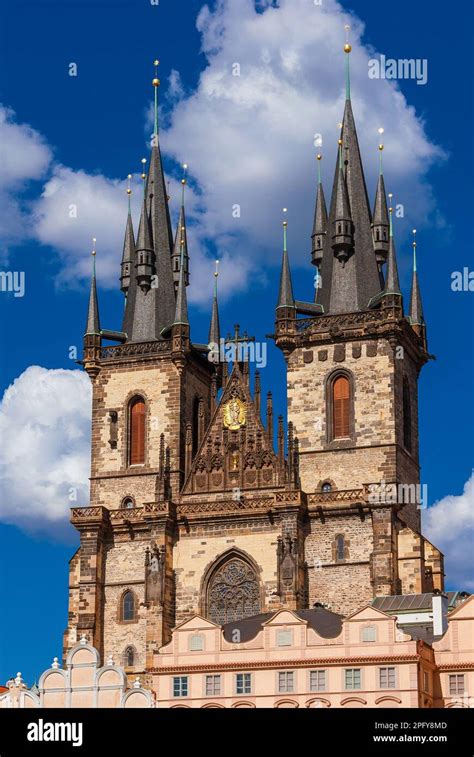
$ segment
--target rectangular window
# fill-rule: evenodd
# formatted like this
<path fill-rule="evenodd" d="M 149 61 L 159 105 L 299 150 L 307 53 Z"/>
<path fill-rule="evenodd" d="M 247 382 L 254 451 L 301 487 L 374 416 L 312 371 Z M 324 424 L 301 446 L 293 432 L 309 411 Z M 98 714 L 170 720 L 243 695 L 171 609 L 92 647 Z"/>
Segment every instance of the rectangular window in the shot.
<path fill-rule="evenodd" d="M 188 697 L 188 676 L 179 676 L 173 678 L 173 697 Z"/>
<path fill-rule="evenodd" d="M 326 670 L 318 670 L 316 671 L 310 671 L 310 689 L 313 693 L 313 691 L 326 691 Z"/>
<path fill-rule="evenodd" d="M 216 696 L 221 694 L 221 675 L 206 675 L 206 696 Z"/>
<path fill-rule="evenodd" d="M 236 694 L 251 694 L 251 673 L 241 673 L 236 675 Z"/>
<path fill-rule="evenodd" d="M 394 667 L 384 667 L 379 669 L 379 682 L 380 688 L 385 689 L 396 689 L 396 673 Z"/>
<path fill-rule="evenodd" d="M 348 690 L 357 690 L 361 688 L 361 669 L 345 669 L 345 688 Z"/>
<path fill-rule="evenodd" d="M 362 641 L 365 642 L 375 642 L 376 640 L 376 628 L 373 626 L 368 626 L 363 628 L 362 633 Z"/>
<path fill-rule="evenodd" d="M 290 693 L 294 691 L 294 672 L 278 672 L 278 689 L 279 693 Z"/>
<path fill-rule="evenodd" d="M 289 646 L 293 645 L 292 644 L 292 634 L 291 630 L 278 630 L 277 633 L 277 647 Z"/>
<path fill-rule="evenodd" d="M 449 692 L 451 696 L 462 695 L 465 693 L 465 682 L 463 674 L 453 674 L 449 676 Z"/>

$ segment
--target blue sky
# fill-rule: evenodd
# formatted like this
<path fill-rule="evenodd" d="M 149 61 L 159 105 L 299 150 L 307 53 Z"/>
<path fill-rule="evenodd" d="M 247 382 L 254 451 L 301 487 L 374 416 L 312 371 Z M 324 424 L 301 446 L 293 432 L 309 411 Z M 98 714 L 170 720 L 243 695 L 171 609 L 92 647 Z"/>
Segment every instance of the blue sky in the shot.
<path fill-rule="evenodd" d="M 282 1 L 278 9 L 261 2 L 257 19 L 250 0 L 225 0 L 205 13 L 199 0 L 160 0 L 158 7 L 145 2 L 61 2 L 23 6 L 2 2 L 0 30 L 0 103 L 11 112 L 2 119 L 10 124 L 0 151 L 8 180 L 1 189 L 0 260 L 3 270 L 25 271 L 25 297 L 0 292 L 1 392 L 21 377 L 12 411 L 4 412 L 0 478 L 0 550 L 3 580 L 3 622 L 0 637 L 0 684 L 20 669 L 29 683 L 60 653 L 67 617 L 67 562 L 79 543 L 64 514 L 67 510 L 63 489 L 46 488 L 45 472 L 53 459 L 36 451 L 29 420 L 49 405 L 37 386 L 49 377 L 55 382 L 59 406 L 40 422 L 60 448 L 65 442 L 80 479 L 87 464 L 87 417 L 75 403 L 88 391 L 83 382 L 60 372 L 76 369 L 69 348 L 81 345 L 85 318 L 91 237 L 97 236 L 101 318 L 105 328 L 119 328 L 123 302 L 117 281 L 126 214 L 125 175 L 139 172 L 141 156 L 147 156 L 153 58 L 160 57 L 162 138 L 174 210 L 181 162 L 190 161 L 189 203 L 191 232 L 192 332 L 195 342 L 207 339 L 214 256 L 222 257 L 221 320 L 226 331 L 236 322 L 260 339 L 272 331 L 281 253 L 281 207 L 289 207 L 289 246 L 297 298 L 311 298 L 313 270 L 308 261 L 315 178 L 313 134 L 323 132 L 325 190 L 328 197 L 343 96 L 343 25 L 347 18 L 333 0 L 318 8 L 309 0 Z M 420 423 L 422 482 L 428 484 L 430 505 L 442 501 L 431 530 L 448 554 L 448 586 L 473 589 L 472 572 L 458 558 L 472 547 L 472 444 L 473 413 L 472 292 L 452 292 L 450 275 L 472 265 L 472 66 L 472 8 L 439 13 L 428 0 L 400 0 L 394 6 L 354 0 L 341 6 L 353 15 L 352 97 L 371 198 L 374 190 L 379 125 L 385 126 L 385 181 L 406 210 L 396 229 L 402 284 L 408 298 L 410 275 L 410 228 L 419 229 L 419 265 L 430 350 L 438 358 L 424 368 L 420 382 Z M 414 81 L 368 82 L 366 61 L 371 48 L 392 58 L 419 58 L 428 60 L 428 83 L 421 87 Z M 263 390 L 273 389 L 278 412 L 285 412 L 283 359 L 269 344 L 269 367 L 262 372 Z M 241 64 L 240 90 L 221 84 L 220 65 Z M 66 205 L 78 201 L 78 224 L 60 217 Z M 242 223 L 232 225 L 229 209 L 235 201 L 242 205 Z M 312 27 L 304 21 L 312 7 L 315 43 L 311 46 Z M 261 52 L 266 69 L 261 79 L 256 59 Z M 24 374 L 33 365 L 55 373 Z M 78 65 L 77 78 L 67 75 L 71 61 Z"/>

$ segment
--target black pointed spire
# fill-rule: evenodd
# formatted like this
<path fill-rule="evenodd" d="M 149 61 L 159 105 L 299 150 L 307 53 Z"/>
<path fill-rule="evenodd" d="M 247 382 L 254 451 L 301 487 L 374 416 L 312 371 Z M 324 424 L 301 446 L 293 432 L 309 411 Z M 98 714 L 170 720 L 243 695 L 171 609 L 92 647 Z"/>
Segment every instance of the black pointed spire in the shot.
<path fill-rule="evenodd" d="M 147 177 L 144 170 L 142 175 L 146 180 L 145 196 L 149 226 L 142 224 L 142 237 L 151 240 L 151 269 L 140 270 L 140 276 L 144 276 L 142 289 L 138 284 L 137 276 L 132 277 L 128 293 L 122 330 L 127 334 L 128 341 L 137 342 L 147 342 L 165 338 L 162 334 L 173 324 L 176 310 L 176 298 L 171 261 L 173 245 L 171 225 L 165 181 L 159 144 L 158 117 L 158 89 L 160 82 L 156 75 L 152 82 L 155 92 L 155 120 L 149 171 Z M 148 275 L 151 275 L 151 288 L 147 291 Z M 143 239 L 138 242 L 143 246 Z"/>
<path fill-rule="evenodd" d="M 289 262 L 287 247 L 287 223 L 285 219 L 283 223 L 284 233 L 284 246 L 281 270 L 279 294 L 277 309 L 284 308 L 295 308 L 295 304 Z"/>
<path fill-rule="evenodd" d="M 334 217 L 333 223 L 332 246 L 336 258 L 344 265 L 351 253 L 353 248 L 353 225 L 350 205 L 346 182 L 343 170 L 342 147 L 342 140 L 340 140 L 339 163 L 339 168 L 336 185 Z"/>
<path fill-rule="evenodd" d="M 312 237 L 312 263 L 319 267 L 322 259 L 325 238 L 327 233 L 328 217 L 324 192 L 321 179 L 321 175 L 320 162 L 322 157 L 319 153 L 317 157 L 318 163 L 318 182 L 315 209 Z"/>
<path fill-rule="evenodd" d="M 384 295 L 398 295 L 401 297 L 398 269 L 396 254 L 393 231 L 393 223 L 392 218 L 393 208 L 390 207 L 389 251 L 388 250 L 387 268 Z"/>
<path fill-rule="evenodd" d="M 381 287 L 379 268 L 375 257 L 371 226 L 372 219 L 350 96 L 350 89 L 348 77 L 348 61 L 346 56 L 346 99 L 344 117 L 341 127 L 340 148 L 335 171 L 332 196 L 328 222 L 331 233 L 326 236 L 320 270 L 322 283 L 318 299 L 326 314 L 343 313 L 366 310 L 369 302 L 380 293 Z M 334 224 L 346 201 L 343 180 L 344 178 L 352 224 L 353 246 L 344 266 L 339 265 L 332 246 L 335 240 L 331 236 L 339 230 Z M 350 52 L 350 45 L 345 45 L 347 56 Z"/>
<path fill-rule="evenodd" d="M 134 274 L 135 262 L 135 242 L 130 203 L 131 190 L 130 186 L 131 174 L 128 178 L 129 183 L 127 191 L 128 195 L 128 214 L 124 240 L 123 251 L 121 266 L 121 289 L 126 295 L 131 284 L 131 278 Z"/>
<path fill-rule="evenodd" d="M 410 322 L 412 326 L 424 326 L 425 322 L 421 294 L 417 270 L 417 255 L 416 230 L 414 230 L 413 252 L 413 268 L 412 283 L 410 303 Z"/>
<path fill-rule="evenodd" d="M 372 226 L 373 234 L 374 249 L 378 265 L 382 266 L 387 260 L 389 244 L 389 218 L 382 165 L 382 157 L 380 159 L 380 171 L 376 191 Z M 382 155 L 383 145 L 379 145 L 380 157 Z"/>
<path fill-rule="evenodd" d="M 185 285 L 189 286 L 189 258 L 187 240 L 186 218 L 185 214 L 184 193 L 186 182 L 186 173 L 187 165 L 183 164 L 184 174 L 181 181 L 182 189 L 181 205 L 176 232 L 172 256 L 172 265 L 174 284 L 177 291 L 179 282 L 181 261 L 181 256 L 182 250 L 185 272 Z"/>
<path fill-rule="evenodd" d="M 94 238 L 94 248 L 92 252 L 93 260 L 93 269 L 92 274 L 87 318 L 85 336 L 96 335 L 100 335 L 100 323 L 98 301 L 96 279 L 96 257 L 95 244 L 96 240 Z"/>
<path fill-rule="evenodd" d="M 152 277 L 154 273 L 153 258 L 154 257 L 152 236 L 146 203 L 146 197 L 144 197 L 136 246 L 136 273 L 137 283 L 140 288 L 145 294 L 151 289 Z"/>
<path fill-rule="evenodd" d="M 211 319 L 209 333 L 209 344 L 220 345 L 220 326 L 217 291 L 218 273 L 218 267 L 219 261 L 216 261 L 216 269 L 214 275 L 215 279 Z"/>
<path fill-rule="evenodd" d="M 189 325 L 187 301 L 185 278 L 184 255 L 183 251 L 181 252 L 180 270 L 176 303 L 173 325 Z"/>

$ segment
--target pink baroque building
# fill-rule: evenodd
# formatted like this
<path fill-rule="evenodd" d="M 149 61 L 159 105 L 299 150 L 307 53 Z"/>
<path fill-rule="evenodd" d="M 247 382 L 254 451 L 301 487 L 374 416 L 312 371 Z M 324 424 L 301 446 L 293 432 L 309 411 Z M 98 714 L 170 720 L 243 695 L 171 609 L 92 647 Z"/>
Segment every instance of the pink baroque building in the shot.
<path fill-rule="evenodd" d="M 37 690 L 27 690 L 20 674 L 7 684 L 7 692 L 0 695 L 0 707 L 48 707 L 271 708 L 414 708 L 473 707 L 474 700 L 474 599 L 473 595 L 448 614 L 448 628 L 439 639 L 430 643 L 405 633 L 396 618 L 368 605 L 345 619 L 325 608 L 297 611 L 281 610 L 219 626 L 198 615 L 176 627 L 171 640 L 155 653 L 154 664 L 145 676 L 132 678 L 111 659 L 102 665 L 97 650 L 83 638 L 68 655 L 64 671 L 56 662 L 41 676 Z"/>

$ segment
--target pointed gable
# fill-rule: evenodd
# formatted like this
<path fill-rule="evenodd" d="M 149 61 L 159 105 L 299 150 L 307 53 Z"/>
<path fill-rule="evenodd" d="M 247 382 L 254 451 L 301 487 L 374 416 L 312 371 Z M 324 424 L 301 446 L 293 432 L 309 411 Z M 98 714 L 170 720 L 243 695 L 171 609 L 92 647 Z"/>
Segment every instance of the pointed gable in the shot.
<path fill-rule="evenodd" d="M 248 386 L 247 381 L 236 363 L 193 462 L 183 493 L 203 493 L 241 489 L 271 488 L 279 484 L 280 475 L 277 457 L 273 448 L 273 443 L 263 425 Z"/>

